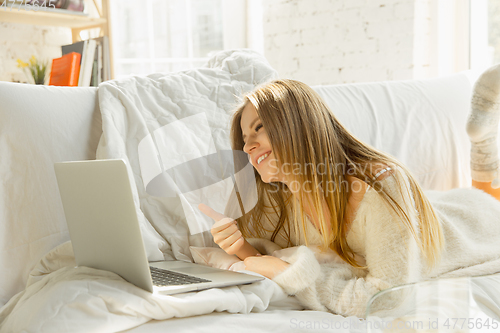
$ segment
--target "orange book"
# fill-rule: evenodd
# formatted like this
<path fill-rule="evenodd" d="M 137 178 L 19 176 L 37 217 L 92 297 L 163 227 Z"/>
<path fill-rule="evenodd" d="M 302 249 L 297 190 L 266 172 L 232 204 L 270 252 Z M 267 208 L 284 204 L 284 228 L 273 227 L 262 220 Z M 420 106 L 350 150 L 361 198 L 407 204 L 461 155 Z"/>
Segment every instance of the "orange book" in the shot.
<path fill-rule="evenodd" d="M 59 58 L 55 58 L 52 62 L 52 66 L 50 76 L 49 85 L 60 86 L 78 86 L 79 75 L 80 69 L 80 63 L 81 55 L 76 52 L 71 52 Z"/>

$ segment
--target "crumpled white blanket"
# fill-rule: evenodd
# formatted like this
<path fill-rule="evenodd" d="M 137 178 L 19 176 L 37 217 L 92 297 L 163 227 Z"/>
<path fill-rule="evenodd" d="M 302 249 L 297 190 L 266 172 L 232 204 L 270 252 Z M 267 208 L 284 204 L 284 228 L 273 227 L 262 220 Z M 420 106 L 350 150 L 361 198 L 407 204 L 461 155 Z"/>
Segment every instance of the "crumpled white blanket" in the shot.
<path fill-rule="evenodd" d="M 0 332 L 117 332 L 135 327 L 153 319 L 162 320 L 177 317 L 185 317 L 223 311 L 234 313 L 262 312 L 267 309 L 292 310 L 303 310 L 296 299 L 285 294 L 277 284 L 268 279 L 247 285 L 211 289 L 202 291 L 168 296 L 149 293 L 127 282 L 114 273 L 85 267 L 75 267 L 75 263 L 71 243 L 67 242 L 48 253 L 31 272 L 26 289 L 12 298 L 0 311 Z"/>

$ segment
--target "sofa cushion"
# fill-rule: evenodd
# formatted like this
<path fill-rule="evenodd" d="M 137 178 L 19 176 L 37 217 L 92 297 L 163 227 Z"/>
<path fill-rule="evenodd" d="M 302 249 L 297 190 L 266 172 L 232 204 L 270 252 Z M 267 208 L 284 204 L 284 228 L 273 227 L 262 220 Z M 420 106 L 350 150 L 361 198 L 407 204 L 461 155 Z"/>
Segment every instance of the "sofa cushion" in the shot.
<path fill-rule="evenodd" d="M 40 86 L 12 83 L 0 82 L 0 178 L 2 182 L 0 189 L 0 268 L 0 307 L 4 304 L 10 297 L 24 288 L 30 271 L 44 254 L 56 246 L 69 239 L 62 205 L 60 201 L 54 170 L 53 163 L 61 161 L 95 159 L 95 153 L 101 131 L 101 119 L 96 100 L 96 88 L 83 88 Z"/>

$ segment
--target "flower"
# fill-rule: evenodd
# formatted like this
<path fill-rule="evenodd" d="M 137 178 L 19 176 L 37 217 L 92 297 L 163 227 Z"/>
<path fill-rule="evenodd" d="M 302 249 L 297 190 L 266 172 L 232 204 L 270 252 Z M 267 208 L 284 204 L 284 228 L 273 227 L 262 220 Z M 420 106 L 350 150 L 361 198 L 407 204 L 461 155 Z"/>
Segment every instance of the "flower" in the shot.
<path fill-rule="evenodd" d="M 47 62 L 39 62 L 36 57 L 32 54 L 28 64 L 20 59 L 17 59 L 17 67 L 23 69 L 28 77 L 32 77 L 35 84 L 44 84 L 46 75 L 48 72 L 48 66 Z"/>
<path fill-rule="evenodd" d="M 25 68 L 25 67 L 29 66 L 29 64 L 22 61 L 23 60 L 17 59 L 17 67 L 21 68 Z"/>

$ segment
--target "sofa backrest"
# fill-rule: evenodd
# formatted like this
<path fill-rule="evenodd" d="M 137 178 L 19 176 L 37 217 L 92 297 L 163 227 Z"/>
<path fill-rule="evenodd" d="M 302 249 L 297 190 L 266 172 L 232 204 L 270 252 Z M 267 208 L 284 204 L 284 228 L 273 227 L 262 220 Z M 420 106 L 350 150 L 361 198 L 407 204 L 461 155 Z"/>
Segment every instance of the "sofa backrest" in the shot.
<path fill-rule="evenodd" d="M 53 163 L 61 161 L 95 159 L 95 153 L 101 131 L 101 118 L 97 104 L 96 88 L 83 88 L 40 86 L 14 83 L 0 82 L 0 261 L 0 307 L 13 295 L 24 288 L 29 272 L 42 256 L 51 249 L 69 239 L 65 220 L 54 173 Z"/>
<path fill-rule="evenodd" d="M 477 74 L 470 71 L 435 79 L 417 80 L 322 86 L 313 87 L 325 100 L 342 124 L 358 138 L 374 147 L 392 155 L 405 164 L 413 173 L 424 190 L 447 190 L 453 188 L 470 186 L 470 143 L 465 127 L 469 111 L 472 87 Z"/>

